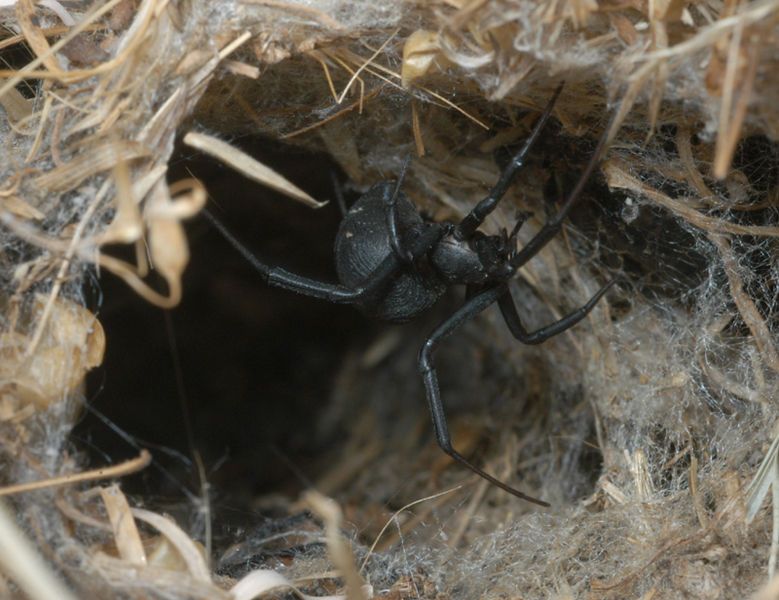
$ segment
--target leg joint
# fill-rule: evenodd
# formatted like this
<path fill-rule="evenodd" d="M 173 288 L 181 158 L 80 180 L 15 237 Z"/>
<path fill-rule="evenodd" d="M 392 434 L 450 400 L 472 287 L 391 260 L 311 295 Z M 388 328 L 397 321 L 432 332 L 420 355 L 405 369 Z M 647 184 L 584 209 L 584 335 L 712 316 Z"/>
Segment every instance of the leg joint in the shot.
<path fill-rule="evenodd" d="M 443 451 L 448 455 L 457 458 L 458 454 L 454 449 L 452 445 L 451 440 L 447 437 L 445 438 L 439 435 L 437 438 L 437 442 L 442 451 Z"/>
<path fill-rule="evenodd" d="M 434 344 L 428 339 L 422 347 L 419 354 L 418 362 L 420 371 L 423 375 L 433 371 L 433 367 L 432 356 L 434 348 Z"/>

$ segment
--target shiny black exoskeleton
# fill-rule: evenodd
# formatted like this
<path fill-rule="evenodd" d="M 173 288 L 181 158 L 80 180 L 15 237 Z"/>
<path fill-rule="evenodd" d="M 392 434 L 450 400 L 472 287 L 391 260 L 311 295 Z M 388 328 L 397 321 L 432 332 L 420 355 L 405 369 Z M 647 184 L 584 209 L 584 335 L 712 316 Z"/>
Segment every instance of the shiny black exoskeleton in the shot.
<path fill-rule="evenodd" d="M 370 279 L 372 273 L 389 257 L 397 257 L 391 242 L 387 220 L 387 213 L 390 201 L 395 203 L 396 222 L 400 248 L 410 247 L 411 242 L 438 225 L 425 223 L 415 208 L 401 192 L 395 193 L 395 184 L 391 182 L 382 182 L 375 185 L 357 200 L 343 218 L 336 237 L 335 246 L 335 262 L 338 278 L 343 285 L 353 289 L 358 288 Z M 431 306 L 443 295 L 447 288 L 446 283 L 436 276 L 428 256 L 422 256 L 412 268 L 401 269 L 384 287 L 365 297 L 355 304 L 370 317 L 397 323 L 408 321 Z M 415 262 L 410 258 L 409 265 Z"/>
<path fill-rule="evenodd" d="M 600 289 L 584 306 L 546 327 L 530 332 L 522 324 L 508 287 L 508 282 L 520 267 L 537 254 L 560 229 L 599 160 L 606 142 L 603 138 L 576 186 L 558 211 L 520 251 L 517 247 L 516 237 L 522 222 L 521 218 L 510 234 L 487 235 L 477 230 L 504 195 L 551 114 L 562 85 L 556 91 L 524 145 L 512 159 L 487 197 L 481 201 L 458 223 L 425 221 L 400 189 L 404 173 L 394 182 L 377 183 L 353 205 L 344 217 L 336 237 L 335 250 L 336 267 L 340 284 L 327 283 L 307 278 L 261 262 L 230 234 L 218 220 L 206 213 L 216 227 L 253 265 L 270 285 L 337 303 L 352 303 L 371 316 L 393 322 L 407 322 L 432 306 L 450 286 L 460 284 L 467 287 L 466 302 L 432 332 L 420 351 L 419 365 L 438 443 L 445 452 L 475 473 L 511 494 L 543 506 L 547 503 L 527 495 L 496 479 L 468 461 L 453 448 L 432 358 L 439 343 L 465 322 L 496 302 L 507 326 L 516 339 L 527 344 L 537 344 L 573 326 L 587 315 L 613 282 Z"/>

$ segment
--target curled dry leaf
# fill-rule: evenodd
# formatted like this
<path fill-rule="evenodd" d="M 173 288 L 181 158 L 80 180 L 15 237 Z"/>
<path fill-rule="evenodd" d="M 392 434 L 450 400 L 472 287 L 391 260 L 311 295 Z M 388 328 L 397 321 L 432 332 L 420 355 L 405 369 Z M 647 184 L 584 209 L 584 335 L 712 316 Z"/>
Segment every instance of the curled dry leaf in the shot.
<path fill-rule="evenodd" d="M 114 169 L 114 179 L 117 192 L 115 200 L 116 208 L 114 219 L 100 238 L 99 245 L 114 243 L 131 243 L 139 240 L 143 232 L 143 226 L 140 211 L 137 204 L 128 166 L 126 162 L 119 162 Z"/>
<path fill-rule="evenodd" d="M 142 565 L 146 564 L 147 560 L 143 545 L 128 502 L 118 485 L 114 484 L 100 489 L 100 494 L 106 509 L 112 528 L 117 549 L 121 558 L 135 564 Z"/>
<path fill-rule="evenodd" d="M 211 582 L 211 575 L 204 556 L 202 547 L 189 537 L 176 523 L 173 519 L 158 514 L 144 509 L 134 508 L 131 512 L 135 518 L 145 522 L 156 529 L 169 540 L 181 557 L 186 565 L 186 569 L 194 579 L 204 582 Z"/>
<path fill-rule="evenodd" d="M 166 192 L 163 196 L 155 196 L 159 201 L 153 201 L 149 204 L 146 216 L 149 221 L 149 244 L 154 267 L 166 280 L 170 289 L 170 296 L 177 304 L 181 294 L 181 277 L 189 260 L 189 251 L 185 233 L 180 219 L 191 217 L 203 207 L 206 197 L 203 187 L 196 180 L 188 180 L 174 184 L 169 191 L 174 195 L 187 185 L 191 185 L 190 193 L 181 194 L 172 201 Z"/>
<path fill-rule="evenodd" d="M 165 218 L 153 219 L 149 225 L 149 246 L 155 269 L 164 277 L 168 284 L 171 301 L 175 304 L 180 300 L 181 292 L 181 277 L 189 260 L 189 251 L 183 227 L 179 221 Z"/>
<path fill-rule="evenodd" d="M 192 178 L 187 178 L 176 182 L 170 185 L 169 194 L 165 201 L 158 201 L 150 203 L 145 212 L 146 219 L 163 218 L 182 220 L 193 217 L 204 207 L 207 198 L 205 189 L 199 180 Z"/>
<path fill-rule="evenodd" d="M 81 306 L 59 296 L 53 304 L 51 314 L 36 350 L 31 357 L 26 352 L 31 337 L 17 332 L 5 332 L 0 338 L 0 395 L 16 396 L 25 402 L 31 402 L 42 408 L 65 397 L 79 385 L 88 371 L 102 363 L 105 346 L 105 336 L 102 326 L 93 314 Z M 47 296 L 36 295 L 33 309 L 33 324 L 41 317 L 47 302 Z"/>
<path fill-rule="evenodd" d="M 120 277 L 138 293 L 150 302 L 165 308 L 173 307 L 180 301 L 182 292 L 181 277 L 189 261 L 189 250 L 183 227 L 179 220 L 193 216 L 204 206 L 206 199 L 205 187 L 196 179 L 188 179 L 177 182 L 169 188 L 161 178 L 152 187 L 149 200 L 144 209 L 144 218 L 148 225 L 149 248 L 153 267 L 163 276 L 168 286 L 168 294 L 164 295 L 151 288 L 142 279 L 146 271 L 143 265 L 136 266 L 105 254 L 101 254 L 98 259 L 100 265 Z"/>

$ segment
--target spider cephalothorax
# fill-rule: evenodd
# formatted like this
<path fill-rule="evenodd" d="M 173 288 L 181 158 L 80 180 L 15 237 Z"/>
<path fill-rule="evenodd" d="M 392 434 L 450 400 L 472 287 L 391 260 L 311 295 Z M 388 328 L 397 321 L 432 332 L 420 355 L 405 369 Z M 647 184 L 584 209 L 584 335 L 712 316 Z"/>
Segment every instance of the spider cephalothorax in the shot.
<path fill-rule="evenodd" d="M 521 217 L 510 234 L 487 235 L 477 230 L 503 197 L 549 117 L 562 86 L 559 86 L 525 143 L 512 159 L 487 197 L 478 203 L 459 223 L 426 221 L 401 191 L 403 172 L 396 182 L 380 182 L 363 194 L 344 216 L 336 238 L 335 259 L 340 284 L 326 283 L 301 276 L 261 262 L 236 240 L 218 220 L 206 213 L 214 225 L 256 268 L 268 284 L 333 302 L 353 304 L 369 315 L 392 322 L 409 321 L 432 306 L 451 285 L 465 285 L 468 291 L 464 304 L 430 334 L 419 354 L 419 365 L 438 443 L 445 452 L 480 476 L 513 495 L 544 506 L 549 504 L 525 494 L 494 478 L 459 454 L 452 446 L 433 362 L 433 355 L 440 342 L 466 321 L 496 302 L 507 326 L 515 338 L 526 344 L 537 344 L 569 328 L 584 318 L 613 283 L 606 284 L 582 307 L 546 327 L 530 332 L 522 325 L 507 283 L 520 267 L 537 254 L 560 229 L 599 160 L 606 142 L 603 138 L 576 186 L 557 212 L 521 250 L 517 248 L 516 237 L 525 216 Z"/>

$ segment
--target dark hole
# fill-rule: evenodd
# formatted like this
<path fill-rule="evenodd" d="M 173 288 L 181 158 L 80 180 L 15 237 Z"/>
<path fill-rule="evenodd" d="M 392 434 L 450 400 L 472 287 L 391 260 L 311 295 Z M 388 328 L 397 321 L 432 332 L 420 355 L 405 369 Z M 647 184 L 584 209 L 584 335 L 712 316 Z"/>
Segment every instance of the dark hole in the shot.
<path fill-rule="evenodd" d="M 317 416 L 326 404 L 331 384 L 348 344 L 367 324 L 361 315 L 351 307 L 338 306 L 267 287 L 248 263 L 203 219 L 195 219 L 188 225 L 192 256 L 184 280 L 185 290 L 182 304 L 167 313 L 141 299 L 122 282 L 105 275 L 100 283 L 105 300 L 99 312 L 108 340 L 104 364 L 90 379 L 91 408 L 74 432 L 74 438 L 101 463 L 135 455 L 136 449 L 98 418 L 97 411 L 132 437 L 138 445 L 152 448 L 156 466 L 124 482 L 125 490 L 147 497 L 180 496 L 185 489 L 198 494 L 187 425 L 191 426 L 192 441 L 205 466 L 208 482 L 218 491 L 246 497 L 269 486 L 295 493 L 304 487 L 317 451 Z M 340 217 L 336 202 L 316 211 L 263 188 L 219 164 L 182 148 L 172 163 L 170 182 L 193 175 L 204 181 L 212 199 L 208 205 L 250 249 L 265 260 L 312 277 L 334 281 L 332 247 Z M 267 140 L 243 139 L 234 143 L 319 199 L 333 198 L 332 174 L 339 171 L 326 157 L 282 149 Z"/>
<path fill-rule="evenodd" d="M 20 43 L 0 50 L 0 68 L 12 70 L 20 70 L 36 57 L 35 55 L 26 43 Z M 39 83 L 32 80 L 24 80 L 15 86 L 17 91 L 26 99 L 36 99 Z"/>

